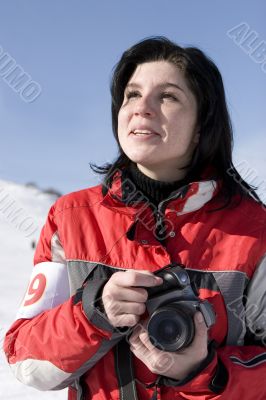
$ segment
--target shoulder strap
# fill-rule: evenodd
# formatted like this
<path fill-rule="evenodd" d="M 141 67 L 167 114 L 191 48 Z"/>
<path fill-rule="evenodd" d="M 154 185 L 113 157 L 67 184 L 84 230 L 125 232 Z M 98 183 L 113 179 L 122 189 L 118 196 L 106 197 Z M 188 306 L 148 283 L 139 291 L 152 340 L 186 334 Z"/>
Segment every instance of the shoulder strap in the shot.
<path fill-rule="evenodd" d="M 115 347 L 115 364 L 116 372 L 118 379 L 120 395 L 120 400 L 138 400 L 135 382 L 132 361 L 132 354 L 130 350 L 128 342 L 126 337 L 119 341 L 119 343 Z"/>

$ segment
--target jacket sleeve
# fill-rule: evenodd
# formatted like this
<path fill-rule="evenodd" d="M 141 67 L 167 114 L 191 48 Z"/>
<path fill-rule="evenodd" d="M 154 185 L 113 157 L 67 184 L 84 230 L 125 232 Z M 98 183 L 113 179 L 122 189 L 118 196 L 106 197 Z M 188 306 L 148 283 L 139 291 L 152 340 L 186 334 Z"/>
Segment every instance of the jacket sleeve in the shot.
<path fill-rule="evenodd" d="M 260 262 L 247 288 L 247 294 L 242 297 L 245 304 L 245 315 L 240 315 L 237 309 L 230 309 L 245 323 L 246 329 L 245 345 L 241 346 L 224 346 L 217 349 L 210 348 L 208 357 L 202 364 L 197 371 L 195 371 L 183 381 L 177 381 L 166 378 L 162 378 L 161 383 L 166 386 L 171 386 L 176 388 L 180 396 L 185 399 L 198 399 L 200 395 L 207 397 L 200 397 L 203 399 L 221 400 L 225 399 L 236 400 L 242 399 L 249 400 L 262 400 L 266 398 L 266 385 L 265 381 L 266 365 L 266 350 L 265 346 L 266 340 L 266 255 Z"/>
<path fill-rule="evenodd" d="M 99 313 L 94 306 L 96 302 L 98 293 L 105 281 L 95 282 L 90 291 L 86 282 L 83 286 L 75 295 L 70 296 L 69 282 L 64 251 L 59 237 L 58 230 L 55 220 L 55 205 L 50 211 L 45 225 L 42 230 L 35 255 L 33 271 L 26 295 L 20 307 L 15 321 L 7 333 L 4 342 L 4 350 L 9 363 L 17 379 L 26 384 L 41 390 L 48 390 L 61 389 L 70 385 L 109 351 L 117 342 L 121 338 L 122 334 L 111 326 L 104 314 Z M 90 301 L 86 297 L 87 292 L 90 296 Z M 93 322 L 89 320 L 90 316 Z"/>

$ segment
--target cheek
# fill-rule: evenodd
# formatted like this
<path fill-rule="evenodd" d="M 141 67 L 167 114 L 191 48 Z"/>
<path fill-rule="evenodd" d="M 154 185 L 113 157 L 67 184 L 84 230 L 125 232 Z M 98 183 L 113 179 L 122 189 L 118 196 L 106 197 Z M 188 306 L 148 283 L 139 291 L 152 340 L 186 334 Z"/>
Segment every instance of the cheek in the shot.
<path fill-rule="evenodd" d="M 179 142 L 186 144 L 186 143 L 190 143 L 195 133 L 195 120 L 194 115 L 174 114 L 171 119 L 170 117 L 167 124 L 167 129 L 171 138 L 172 139 L 170 140 L 175 142 L 175 139 L 179 139 Z"/>
<path fill-rule="evenodd" d="M 127 127 L 128 117 L 126 112 L 122 110 L 121 110 L 118 115 L 118 135 L 121 135 L 126 128 Z"/>
<path fill-rule="evenodd" d="M 124 151 L 125 142 L 126 144 L 127 131 L 127 127 L 128 125 L 126 116 L 124 112 L 120 112 L 118 116 L 118 139 L 120 144 Z"/>

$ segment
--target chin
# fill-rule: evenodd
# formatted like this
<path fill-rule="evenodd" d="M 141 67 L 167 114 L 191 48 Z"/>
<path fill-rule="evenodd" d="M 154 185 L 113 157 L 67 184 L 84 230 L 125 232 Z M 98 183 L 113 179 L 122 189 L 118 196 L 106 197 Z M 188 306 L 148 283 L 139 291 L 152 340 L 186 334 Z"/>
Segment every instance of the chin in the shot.
<path fill-rule="evenodd" d="M 130 158 L 131 161 L 137 165 L 146 169 L 148 169 L 152 168 L 154 164 L 147 161 L 147 159 L 143 160 L 144 159 Z"/>
<path fill-rule="evenodd" d="M 133 162 L 137 164 L 139 164 L 148 167 L 148 165 L 152 165 L 156 159 L 157 162 L 157 158 L 153 156 L 154 157 L 150 157 L 146 154 L 148 153 L 141 153 L 129 152 L 125 154 L 127 155 L 127 157 Z"/>

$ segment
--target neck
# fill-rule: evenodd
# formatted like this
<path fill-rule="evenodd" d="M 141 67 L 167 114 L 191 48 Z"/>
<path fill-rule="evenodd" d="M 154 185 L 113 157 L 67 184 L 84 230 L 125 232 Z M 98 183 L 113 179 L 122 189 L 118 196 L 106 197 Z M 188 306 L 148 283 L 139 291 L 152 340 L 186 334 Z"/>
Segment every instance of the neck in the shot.
<path fill-rule="evenodd" d="M 180 187 L 185 185 L 189 183 L 184 180 L 170 181 L 172 182 L 162 181 L 157 180 L 159 179 L 154 179 L 148 176 L 141 171 L 136 165 L 137 164 L 132 163 L 127 170 L 126 174 L 135 184 L 140 191 L 155 205 L 156 205 L 165 199 L 169 197 L 172 192 L 176 190 Z"/>
<path fill-rule="evenodd" d="M 138 169 L 145 175 L 151 179 L 163 182 L 175 182 L 184 179 L 186 175 L 186 171 L 175 168 L 172 168 L 169 172 L 169 169 L 165 170 L 160 166 L 158 169 L 154 168 L 152 170 L 142 165 L 138 164 L 137 165 Z"/>

